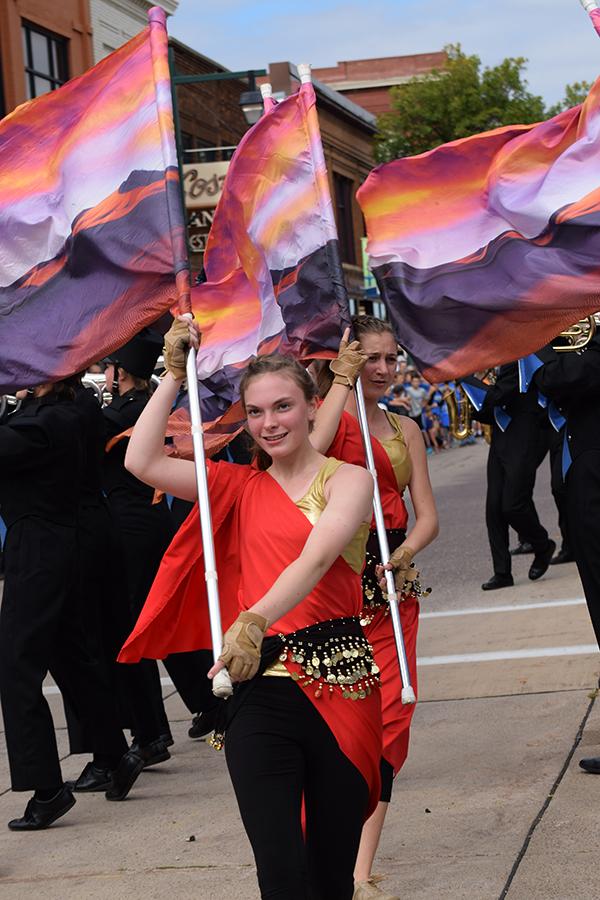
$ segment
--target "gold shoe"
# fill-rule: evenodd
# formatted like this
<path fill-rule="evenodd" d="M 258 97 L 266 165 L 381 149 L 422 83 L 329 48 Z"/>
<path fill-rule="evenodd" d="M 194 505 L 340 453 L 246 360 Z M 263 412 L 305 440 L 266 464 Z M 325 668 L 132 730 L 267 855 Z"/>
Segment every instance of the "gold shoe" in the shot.
<path fill-rule="evenodd" d="M 353 896 L 353 900 L 401 900 L 397 895 L 385 893 L 377 886 L 379 882 L 383 880 L 385 876 L 376 875 L 372 875 L 367 881 L 355 882 L 355 888 Z"/>

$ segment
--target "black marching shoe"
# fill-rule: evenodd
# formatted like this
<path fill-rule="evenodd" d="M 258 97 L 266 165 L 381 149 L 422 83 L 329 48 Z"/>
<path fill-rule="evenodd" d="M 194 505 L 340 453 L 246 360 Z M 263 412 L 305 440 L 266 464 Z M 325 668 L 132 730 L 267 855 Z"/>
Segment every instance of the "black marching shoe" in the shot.
<path fill-rule="evenodd" d="M 12 831 L 20 831 L 41 830 L 48 827 L 72 808 L 77 801 L 69 788 L 65 785 L 53 798 L 47 801 L 42 801 L 32 797 L 27 804 L 24 814 L 21 818 L 8 821 L 8 828 Z"/>
<path fill-rule="evenodd" d="M 574 557 L 570 550 L 563 548 L 550 560 L 550 565 L 558 565 L 575 561 Z"/>
<path fill-rule="evenodd" d="M 77 779 L 74 781 L 68 781 L 64 784 L 75 792 L 95 792 L 104 791 L 112 786 L 112 770 L 105 768 L 98 767 L 92 762 L 88 762 Z"/>
<path fill-rule="evenodd" d="M 514 556 L 519 555 L 524 555 L 533 554 L 534 552 L 532 545 L 528 542 L 519 542 L 516 547 L 510 550 L 510 555 Z"/>
<path fill-rule="evenodd" d="M 528 574 L 529 580 L 536 580 L 542 577 L 547 570 L 556 549 L 556 544 L 553 540 L 549 539 L 546 548 L 541 552 L 535 554 L 534 559 L 529 570 Z"/>
<path fill-rule="evenodd" d="M 579 761 L 579 766 L 584 770 L 589 773 L 594 774 L 600 774 L 600 757 L 592 757 L 590 758 L 584 758 Z"/>
<path fill-rule="evenodd" d="M 217 712 L 220 706 L 218 706 L 207 711 L 201 712 L 193 717 L 191 726 L 188 731 L 188 736 L 193 739 L 200 739 L 206 736 L 216 729 Z"/>
<path fill-rule="evenodd" d="M 142 755 L 145 759 L 144 768 L 148 768 L 157 764 L 169 760 L 171 755 L 167 748 L 174 743 L 173 738 L 161 735 L 159 738 L 141 748 L 137 742 L 133 742 L 130 749 L 135 752 Z"/>
<path fill-rule="evenodd" d="M 506 575 L 495 573 L 489 580 L 481 585 L 481 589 L 485 591 L 494 590 L 507 587 L 514 586 L 513 575 Z"/>
<path fill-rule="evenodd" d="M 155 740 L 144 747 L 134 746 L 124 754 L 113 774 L 112 786 L 105 792 L 106 800 L 117 801 L 125 800 L 133 785 L 145 767 L 170 759 L 170 753 L 161 740 Z"/>

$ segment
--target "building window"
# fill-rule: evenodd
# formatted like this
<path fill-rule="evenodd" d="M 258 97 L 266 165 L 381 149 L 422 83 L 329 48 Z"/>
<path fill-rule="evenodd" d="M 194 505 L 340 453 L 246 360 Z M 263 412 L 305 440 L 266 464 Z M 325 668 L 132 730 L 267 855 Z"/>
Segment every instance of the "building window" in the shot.
<path fill-rule="evenodd" d="M 68 80 L 67 47 L 67 40 L 59 36 L 24 22 L 22 26 L 22 31 L 25 66 L 25 75 L 27 98 L 31 99 L 56 89 Z"/>
<path fill-rule="evenodd" d="M 351 264 L 356 264 L 356 252 L 352 211 L 353 191 L 354 185 L 351 179 L 334 172 L 333 175 L 336 215 L 341 257 L 342 261 Z"/>

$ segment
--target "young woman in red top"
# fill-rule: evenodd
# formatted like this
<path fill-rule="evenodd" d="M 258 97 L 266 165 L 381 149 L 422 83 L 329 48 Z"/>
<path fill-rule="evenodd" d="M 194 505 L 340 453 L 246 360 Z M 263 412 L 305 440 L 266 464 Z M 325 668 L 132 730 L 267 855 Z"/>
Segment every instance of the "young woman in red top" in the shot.
<path fill-rule="evenodd" d="M 381 498 L 397 587 L 400 595 L 414 556 L 438 535 L 438 519 L 427 467 L 424 443 L 420 428 L 409 417 L 388 413 L 378 403 L 394 380 L 397 360 L 397 346 L 390 324 L 370 316 L 353 318 L 354 336 L 361 344 L 342 345 L 339 359 L 331 364 L 332 371 L 348 373 L 346 387 L 339 376 L 332 385 L 318 411 L 316 425 L 311 437 L 314 446 L 329 456 L 365 466 L 365 455 L 357 417 L 355 398 L 351 388 L 360 370 Z M 371 871 L 390 799 L 393 779 L 406 760 L 414 705 L 402 705 L 400 675 L 391 619 L 376 569 L 381 558 L 374 523 L 367 547 L 367 563 L 363 577 L 364 603 L 361 617 L 366 635 L 372 646 L 381 675 L 383 726 L 383 747 L 381 763 L 382 791 L 377 809 L 364 828 L 355 871 L 356 900 L 394 900 L 393 895 L 383 893 L 378 887 Z M 407 597 L 399 605 L 412 685 L 417 688 L 416 652 L 419 606 L 417 598 L 407 590 Z M 408 487 L 415 514 L 414 524 L 407 534 L 408 513 L 402 496 Z"/>
<path fill-rule="evenodd" d="M 211 675 L 225 664 L 236 685 L 225 740 L 227 762 L 245 827 L 254 851 L 262 896 L 277 900 L 351 900 L 353 893 L 353 871 L 363 823 L 376 806 L 380 792 L 381 704 L 371 651 L 358 623 L 362 603 L 361 574 L 371 514 L 372 478 L 364 469 L 324 457 L 310 444 L 309 433 L 316 414 L 315 388 L 308 373 L 291 359 L 274 355 L 252 362 L 241 381 L 241 393 L 250 432 L 260 453 L 258 467 L 209 462 L 208 473 L 225 628 L 223 652 Z M 124 660 L 175 651 L 206 639 L 198 622 L 202 576 L 196 510 L 174 539 L 134 632 L 120 657 Z M 184 374 L 184 359 L 166 353 L 168 372 L 138 420 L 129 444 L 126 465 L 136 476 L 155 487 L 185 499 L 197 499 L 194 463 L 166 457 L 162 447 L 168 415 Z"/>

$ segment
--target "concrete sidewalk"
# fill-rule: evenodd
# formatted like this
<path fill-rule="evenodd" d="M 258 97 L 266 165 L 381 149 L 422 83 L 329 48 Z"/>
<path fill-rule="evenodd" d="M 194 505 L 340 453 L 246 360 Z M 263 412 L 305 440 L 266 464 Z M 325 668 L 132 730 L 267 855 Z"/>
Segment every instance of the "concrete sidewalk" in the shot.
<path fill-rule="evenodd" d="M 581 742 L 536 828 L 507 894 L 513 900 L 595 900 L 600 894 L 600 877 L 595 862 L 600 780 L 580 772 L 575 764 L 582 752 L 600 752 L 600 708 L 589 699 L 586 689 L 498 697 L 424 701 L 417 710 L 410 758 L 398 782 L 376 868 L 390 875 L 385 884 L 410 900 L 500 898 L 531 827 L 544 806 L 573 749 L 583 719 L 591 707 Z M 142 774 L 126 803 L 107 803 L 101 795 L 82 795 L 71 813 L 45 832 L 16 835 L 1 831 L 0 894 L 4 900 L 20 900 L 41 892 L 46 900 L 166 898 L 258 899 L 251 853 L 239 820 L 222 755 L 186 737 L 188 722 L 177 696 L 167 701 L 176 739 L 172 761 Z M 7 793 L 0 798 L 0 824 L 20 811 L 21 796 Z M 65 776 L 76 775 L 82 762 L 70 756 L 64 762 Z"/>
<path fill-rule="evenodd" d="M 600 878 L 595 858 L 600 802 L 600 779 L 581 772 L 576 764 L 582 755 L 600 754 L 600 702 L 589 699 L 599 681 L 600 660 L 574 565 L 553 567 L 539 583 L 527 581 L 528 557 L 515 560 L 516 587 L 485 596 L 478 585 L 490 573 L 482 506 L 485 447 L 460 449 L 431 462 L 443 527 L 439 541 L 418 559 L 434 589 L 419 630 L 420 702 L 415 713 L 409 759 L 398 779 L 375 871 L 388 874 L 384 886 L 406 900 L 599 900 Z M 74 810 L 45 832 L 16 835 L 6 831 L 5 822 L 22 812 L 27 796 L 11 793 L 4 746 L 0 742 L 0 899 L 25 900 L 36 894 L 55 900 L 258 900 L 252 857 L 228 779 L 223 754 L 187 738 L 190 717 L 176 694 L 166 704 L 176 741 L 170 761 L 142 774 L 125 803 L 107 803 L 102 795 L 80 795 Z M 59 695 L 48 697 L 57 724 L 65 777 L 77 776 L 85 759 L 69 757 Z M 546 476 L 542 473 L 537 497 L 543 522 L 553 521 Z M 337 827 L 333 809 L 330 828 Z"/>

